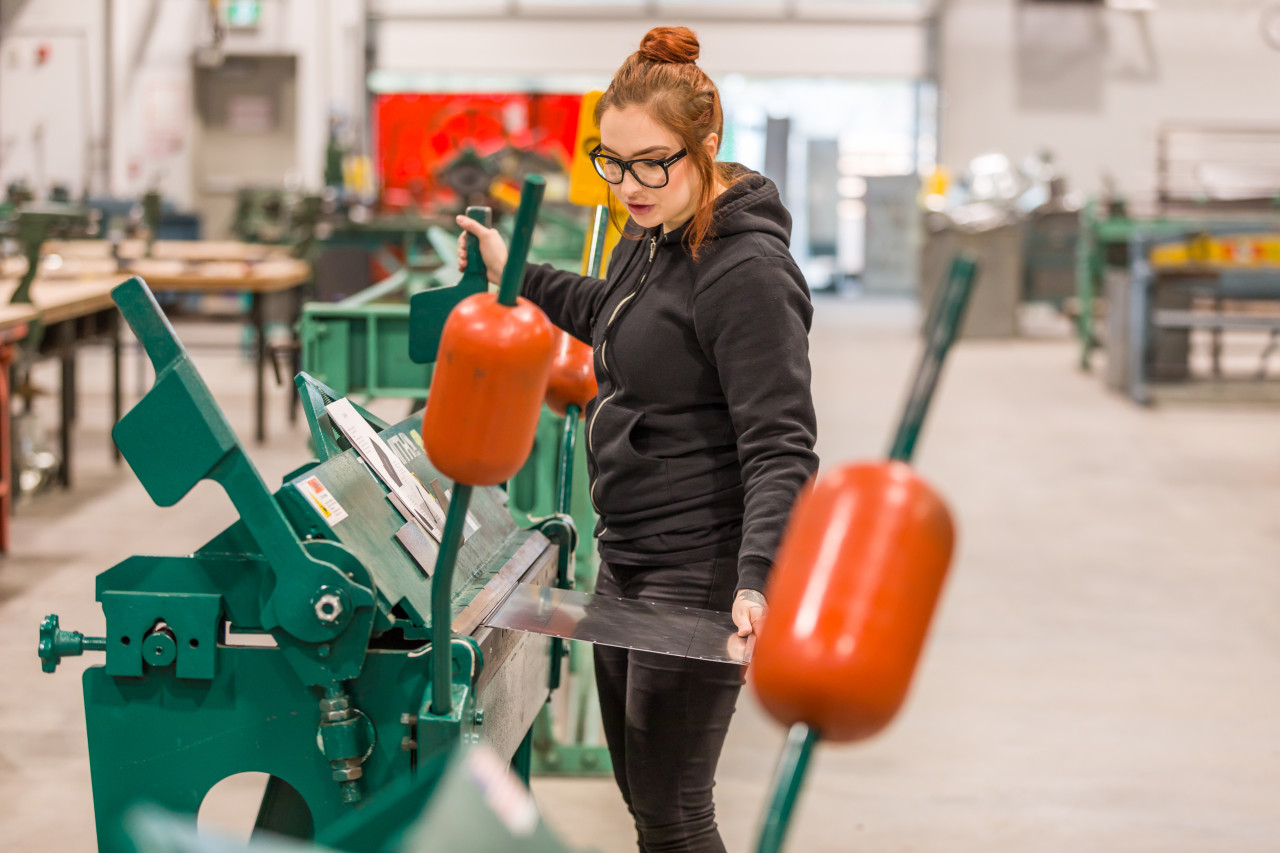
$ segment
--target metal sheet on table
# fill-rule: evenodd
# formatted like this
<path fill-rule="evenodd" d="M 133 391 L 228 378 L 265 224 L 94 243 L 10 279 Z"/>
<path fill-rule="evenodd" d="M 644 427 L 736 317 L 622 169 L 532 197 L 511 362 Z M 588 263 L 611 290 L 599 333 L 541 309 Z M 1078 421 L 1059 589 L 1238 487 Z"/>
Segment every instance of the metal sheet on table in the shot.
<path fill-rule="evenodd" d="M 605 596 L 528 584 L 519 584 L 485 621 L 489 626 L 682 657 L 738 664 L 748 664 L 754 642 L 738 637 L 730 613 Z"/>

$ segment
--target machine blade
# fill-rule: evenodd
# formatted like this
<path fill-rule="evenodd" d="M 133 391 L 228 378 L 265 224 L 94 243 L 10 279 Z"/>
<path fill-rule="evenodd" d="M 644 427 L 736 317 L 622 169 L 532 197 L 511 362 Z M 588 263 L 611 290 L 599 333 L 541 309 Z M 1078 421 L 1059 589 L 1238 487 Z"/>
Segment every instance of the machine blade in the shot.
<path fill-rule="evenodd" d="M 749 663 L 755 637 L 739 638 L 730 613 L 599 595 L 522 583 L 515 586 L 507 597 L 485 620 L 485 624 L 495 627 L 674 656 L 743 665 Z"/>

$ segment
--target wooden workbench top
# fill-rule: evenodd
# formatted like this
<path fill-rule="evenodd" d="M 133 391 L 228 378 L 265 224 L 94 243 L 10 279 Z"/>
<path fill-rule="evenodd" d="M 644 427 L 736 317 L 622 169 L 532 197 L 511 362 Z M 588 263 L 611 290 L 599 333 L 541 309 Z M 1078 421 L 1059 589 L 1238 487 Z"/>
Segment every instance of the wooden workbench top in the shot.
<path fill-rule="evenodd" d="M 231 290 L 265 293 L 291 289 L 308 280 L 311 267 L 304 261 L 288 258 L 251 263 L 232 261 L 215 261 L 200 263 L 190 263 L 179 260 L 140 259 L 130 263 L 125 275 L 140 275 L 154 291 L 198 291 Z"/>
<path fill-rule="evenodd" d="M 0 338 L 4 337 L 2 333 L 25 323 L 29 323 L 35 319 L 38 313 L 33 306 L 19 304 L 2 304 L 0 308 Z"/>
<path fill-rule="evenodd" d="M 233 290 L 252 292 L 271 292 L 290 289 L 307 280 L 311 274 L 307 262 L 286 257 L 256 261 L 240 261 L 228 260 L 195 262 L 177 259 L 139 259 L 127 262 L 122 271 L 110 257 L 64 258 L 52 268 L 47 255 L 38 281 L 85 281 L 110 278 L 117 283 L 132 275 L 140 275 L 154 291 L 175 290 L 198 291 Z M 24 273 L 26 264 L 22 258 L 10 258 L 0 269 L 0 278 L 18 278 Z"/>
<path fill-rule="evenodd" d="M 232 241 L 192 240 L 161 240 L 154 243 L 152 258 L 161 260 L 204 261 L 241 261 L 250 262 L 289 257 L 288 247 L 278 245 L 254 244 Z M 104 240 L 51 240 L 45 244 L 43 255 L 57 254 L 66 259 L 111 259 L 111 244 Z M 120 258 L 141 260 L 145 255 L 145 240 L 131 239 L 120 242 Z"/>
<path fill-rule="evenodd" d="M 15 317 L 21 312 L 26 312 L 26 316 L 16 322 L 34 319 L 36 310 L 40 312 L 41 319 L 49 324 L 86 315 L 115 305 L 109 293 L 121 280 L 100 278 L 87 280 L 38 280 L 32 284 L 31 294 L 34 307 L 10 304 L 9 300 L 17 286 L 17 280 L 0 280 L 0 319 L 6 316 L 4 312 L 13 311 Z"/>

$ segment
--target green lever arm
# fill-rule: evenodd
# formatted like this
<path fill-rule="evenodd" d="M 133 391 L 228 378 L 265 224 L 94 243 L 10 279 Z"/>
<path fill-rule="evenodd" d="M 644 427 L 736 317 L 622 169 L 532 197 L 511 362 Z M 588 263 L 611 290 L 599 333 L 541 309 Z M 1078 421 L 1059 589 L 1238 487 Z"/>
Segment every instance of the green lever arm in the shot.
<path fill-rule="evenodd" d="M 282 630 L 291 640 L 314 647 L 330 645 L 299 672 L 307 683 L 321 685 L 358 676 L 372 626 L 373 590 L 352 580 L 331 562 L 315 558 L 298 538 L 143 281 L 136 276 L 115 288 L 111 294 L 153 363 L 157 377 L 154 386 L 112 430 L 117 446 L 155 503 L 171 507 L 204 478 L 221 484 L 261 551 L 273 579 L 264 583 L 263 628 Z M 333 594 L 348 604 L 335 614 L 318 614 L 314 604 L 317 595 Z"/>
<path fill-rule="evenodd" d="M 451 714 L 451 599 L 453 574 L 472 489 L 471 484 L 455 483 L 432 582 L 432 714 L 443 715 Z M 512 241 L 503 275 L 498 302 L 503 305 L 514 306 L 521 286 L 538 208 L 545 188 L 545 179 L 537 175 L 530 175 L 525 178 Z M 472 262 L 480 256 L 478 241 L 468 234 L 468 273 L 472 272 Z M 415 297 L 415 301 L 429 294 L 425 293 Z"/>
<path fill-rule="evenodd" d="M 954 260 L 936 308 L 927 325 L 925 351 L 915 374 L 906 405 L 895 434 L 889 456 L 892 460 L 910 462 L 946 357 L 955 339 L 971 294 L 977 268 L 974 260 L 962 254 Z M 798 723 L 791 727 L 774 779 L 772 798 L 759 837 L 757 853 L 776 853 L 781 849 L 792 812 L 802 787 L 810 756 L 819 739 L 818 733 L 806 725 Z"/>
<path fill-rule="evenodd" d="M 781 848 L 793 809 L 799 795 L 812 751 L 818 740 L 817 733 L 804 724 L 794 724 L 788 732 L 787 740 L 774 777 L 772 798 L 762 828 L 757 849 L 758 853 L 777 853 Z"/>
<path fill-rule="evenodd" d="M 889 453 L 889 459 L 907 462 L 911 460 L 947 355 L 956 337 L 972 291 L 977 269 L 976 261 L 962 254 L 956 257 L 951 266 L 948 278 L 926 332 L 926 347 L 919 364 L 898 426 Z"/>
<path fill-rule="evenodd" d="M 473 487 L 462 483 L 454 483 L 436 569 L 432 578 L 432 696 L 431 713 L 446 717 L 452 712 L 451 607 L 452 577 L 464 527 Z"/>
<path fill-rule="evenodd" d="M 498 303 L 514 307 L 523 282 L 526 264 L 539 207 L 545 190 L 546 181 L 541 175 L 532 174 L 525 177 L 507 261 L 502 274 Z M 468 250 L 468 266 L 472 253 Z"/>

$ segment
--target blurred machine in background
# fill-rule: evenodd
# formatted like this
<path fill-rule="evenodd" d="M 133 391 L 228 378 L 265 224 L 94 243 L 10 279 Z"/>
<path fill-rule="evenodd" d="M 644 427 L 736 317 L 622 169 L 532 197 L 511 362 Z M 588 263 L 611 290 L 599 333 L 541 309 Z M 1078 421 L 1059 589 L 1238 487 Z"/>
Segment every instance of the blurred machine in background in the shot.
<path fill-rule="evenodd" d="M 1129 198 L 1115 188 L 1085 206 L 1082 216 L 1076 271 L 1081 367 L 1090 369 L 1095 349 L 1106 347 L 1108 385 L 1143 403 L 1162 397 L 1259 400 L 1277 397 L 1267 378 L 1278 335 L 1275 237 L 1280 231 L 1280 128 L 1249 128 L 1180 124 L 1162 126 L 1157 136 L 1157 187 L 1152 197 Z"/>

